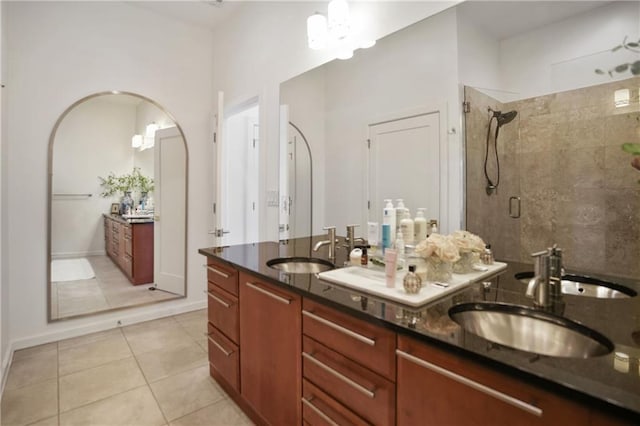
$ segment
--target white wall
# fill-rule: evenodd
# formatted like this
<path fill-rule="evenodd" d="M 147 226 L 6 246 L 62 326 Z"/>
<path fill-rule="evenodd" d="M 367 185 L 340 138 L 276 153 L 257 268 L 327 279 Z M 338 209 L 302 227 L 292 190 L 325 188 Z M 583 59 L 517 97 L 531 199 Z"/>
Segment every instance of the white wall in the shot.
<path fill-rule="evenodd" d="M 122 194 L 107 198 L 100 197 L 102 189 L 98 176 L 105 177 L 112 172 L 116 175 L 131 173 L 133 165 L 133 151 L 131 147 L 131 137 L 135 129 L 136 112 L 135 105 L 115 103 L 107 96 L 90 99 L 77 106 L 66 115 L 57 130 L 53 147 L 52 175 L 52 203 L 51 250 L 53 258 L 70 257 L 80 257 L 88 255 L 105 254 L 104 239 L 103 213 L 109 213 L 111 203 L 119 202 Z M 59 194 L 92 194 L 90 198 L 65 196 Z"/>
<path fill-rule="evenodd" d="M 225 90 L 225 100 L 231 105 L 260 95 L 261 131 L 267 148 L 261 152 L 261 170 L 266 174 L 261 181 L 263 186 L 261 193 L 278 189 L 279 83 L 332 59 L 330 53 L 308 50 L 306 36 L 306 18 L 318 10 L 326 14 L 326 2 L 256 2 L 245 5 L 242 13 L 222 25 L 214 34 L 214 49 L 216 57 L 221 59 L 214 64 L 214 90 Z M 364 22 L 370 23 L 369 32 L 377 39 L 455 4 L 457 2 L 364 2 L 352 4 L 352 14 L 364 16 Z M 278 210 L 271 208 L 261 214 L 261 240 L 274 240 L 278 239 Z M 266 207 L 265 199 L 259 204 Z"/>
<path fill-rule="evenodd" d="M 197 249 L 208 245 L 207 222 L 211 197 L 207 183 L 212 153 L 210 137 L 212 101 L 211 81 L 213 48 L 210 31 L 179 23 L 126 3 L 108 2 L 4 2 L 8 32 L 7 55 L 4 62 L 7 67 L 7 96 L 11 108 L 7 111 L 8 137 L 4 158 L 6 170 L 3 192 L 6 224 L 1 238 L 10 245 L 3 253 L 3 285 L 8 285 L 11 298 L 9 309 L 9 337 L 14 349 L 114 326 L 119 319 L 124 324 L 139 320 L 205 306 L 203 290 L 205 276 Z M 184 130 L 189 153 L 188 265 L 187 299 L 50 324 L 46 321 L 46 219 L 47 147 L 49 134 L 59 115 L 73 102 L 90 94 L 107 90 L 123 90 L 141 94 L 156 101 L 172 114 Z"/>
<path fill-rule="evenodd" d="M 505 82 L 503 88 L 519 94 L 515 97 L 499 99 L 503 101 L 528 98 L 613 81 L 608 75 L 602 76 L 595 74 L 594 69 L 599 68 L 608 69 L 612 66 L 626 61 L 637 60 L 637 52 L 635 56 L 624 50 L 614 53 L 609 52 L 613 47 L 621 43 L 626 35 L 630 41 L 637 41 L 640 37 L 640 1 L 620 1 L 603 6 L 562 21 L 504 40 L 500 44 L 500 57 L 501 81 Z M 623 75 L 616 75 L 617 79 L 629 78 L 630 73 Z"/>
<path fill-rule="evenodd" d="M 461 151 L 457 120 L 459 116 L 456 11 L 449 9 L 385 38 L 372 49 L 359 52 L 350 61 L 336 61 L 328 64 L 326 81 L 327 93 L 326 165 L 326 225 L 336 225 L 340 234 L 349 223 L 361 223 L 360 233 L 364 235 L 366 222 L 365 204 L 367 189 L 365 182 L 368 153 L 365 148 L 369 124 L 441 109 L 444 137 L 442 143 L 452 162 L 441 164 L 441 189 L 440 212 L 429 212 L 430 217 L 438 219 L 444 232 L 459 229 L 461 217 L 462 182 L 459 161 Z M 420 192 L 420 182 L 407 182 L 405 184 Z M 447 136 L 445 129 L 456 128 L 456 135 Z M 372 200 L 372 206 L 378 206 L 382 211 L 382 200 Z M 390 169 L 402 167 L 402 164 L 388 164 Z M 408 206 L 415 212 L 416 206 Z"/>
<path fill-rule="evenodd" d="M 4 388 L 5 371 L 10 358 L 9 345 L 9 298 L 8 271 L 6 259 L 8 242 L 5 237 L 7 226 L 6 178 L 7 164 L 7 133 L 8 127 L 6 122 L 7 100 L 5 89 L 1 87 L 0 92 L 0 393 Z M 5 2 L 0 2 L 0 82 L 3 86 L 6 80 L 7 24 L 5 9 Z"/>

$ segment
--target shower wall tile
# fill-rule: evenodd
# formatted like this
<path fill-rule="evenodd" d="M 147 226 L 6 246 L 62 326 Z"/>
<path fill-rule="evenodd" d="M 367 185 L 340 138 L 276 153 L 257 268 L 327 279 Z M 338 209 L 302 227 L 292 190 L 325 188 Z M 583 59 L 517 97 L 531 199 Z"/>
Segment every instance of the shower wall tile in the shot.
<path fill-rule="evenodd" d="M 467 138 L 473 140 L 473 149 L 467 150 L 467 207 L 473 209 L 473 220 L 468 212 L 470 231 L 490 236 L 498 257 L 506 258 L 510 254 L 524 262 L 531 262 L 530 254 L 556 243 L 565 250 L 565 267 L 586 272 L 632 277 L 640 275 L 640 173 L 630 166 L 632 156 L 622 151 L 621 144 L 627 142 L 640 143 L 640 108 L 639 99 L 640 77 L 503 104 L 473 89 L 464 89 L 476 107 L 474 117 L 466 123 Z M 485 196 L 482 168 L 488 119 L 486 105 L 505 111 L 516 110 L 519 114 L 512 123 L 501 128 L 499 145 L 501 168 L 501 180 L 498 196 Z M 614 91 L 623 88 L 630 88 L 632 106 L 616 109 L 613 102 Z M 521 219 L 513 220 L 508 217 L 508 198 L 511 194 L 521 196 Z"/>

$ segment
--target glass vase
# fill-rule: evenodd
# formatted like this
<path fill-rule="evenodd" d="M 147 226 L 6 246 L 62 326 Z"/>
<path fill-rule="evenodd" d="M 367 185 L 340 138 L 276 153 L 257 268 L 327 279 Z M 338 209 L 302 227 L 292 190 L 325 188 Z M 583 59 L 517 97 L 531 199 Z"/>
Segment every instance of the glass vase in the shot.
<path fill-rule="evenodd" d="M 453 268 L 452 263 L 448 262 L 444 262 L 436 257 L 432 256 L 427 259 L 427 281 L 434 282 L 449 282 L 452 277 Z"/>
<path fill-rule="evenodd" d="M 125 193 L 121 201 L 121 214 L 131 214 L 133 210 L 133 204 L 134 202 L 132 197 L 131 196 L 131 191 L 125 191 Z"/>
<path fill-rule="evenodd" d="M 453 272 L 459 274 L 465 274 L 469 273 L 473 271 L 473 266 L 477 261 L 477 257 L 474 252 L 470 251 L 460 252 L 460 259 L 453 264 Z"/>

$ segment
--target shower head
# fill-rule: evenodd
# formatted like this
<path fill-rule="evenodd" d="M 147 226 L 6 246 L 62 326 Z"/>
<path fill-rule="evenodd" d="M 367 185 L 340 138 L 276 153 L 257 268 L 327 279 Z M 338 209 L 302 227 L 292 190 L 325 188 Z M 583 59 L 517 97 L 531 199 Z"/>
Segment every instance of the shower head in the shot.
<path fill-rule="evenodd" d="M 517 115 L 517 111 L 513 110 L 515 111 L 511 111 L 504 113 L 502 113 L 498 111 L 494 112 L 494 116 L 496 117 L 497 121 L 499 127 L 505 124 L 507 124 L 511 122 Z"/>

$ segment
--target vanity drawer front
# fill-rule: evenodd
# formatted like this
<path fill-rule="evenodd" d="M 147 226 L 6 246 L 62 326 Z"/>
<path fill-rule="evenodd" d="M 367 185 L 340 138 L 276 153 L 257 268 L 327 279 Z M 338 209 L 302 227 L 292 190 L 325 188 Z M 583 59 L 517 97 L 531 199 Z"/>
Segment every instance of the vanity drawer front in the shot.
<path fill-rule="evenodd" d="M 332 426 L 336 424 L 341 425 L 368 425 L 369 423 L 359 417 L 347 408 L 341 404 L 307 380 L 303 378 L 303 389 L 302 404 L 303 420 L 304 424 L 316 426 L 320 425 Z"/>
<path fill-rule="evenodd" d="M 223 377 L 236 391 L 240 391 L 239 349 L 239 347 L 228 339 L 223 334 L 210 324 L 208 324 L 208 350 L 210 370 L 210 375 L 214 375 L 213 369 L 219 375 Z"/>
<path fill-rule="evenodd" d="M 396 371 L 395 366 L 395 354 L 396 340 L 395 333 L 380 327 L 352 317 L 348 315 L 314 302 L 308 299 L 303 299 L 303 333 L 317 341 L 395 382 Z"/>
<path fill-rule="evenodd" d="M 339 402 L 367 421 L 377 425 L 392 425 L 395 421 L 395 385 L 388 380 L 306 336 L 303 336 L 303 364 L 304 378 L 318 387 Z"/>
<path fill-rule="evenodd" d="M 213 283 L 228 292 L 238 297 L 238 271 L 231 267 L 215 261 L 208 257 L 207 266 L 207 277 L 208 281 Z"/>
<path fill-rule="evenodd" d="M 222 290 L 210 282 L 207 287 L 208 311 L 208 321 L 222 332 L 227 337 L 237 344 L 239 341 L 239 321 L 238 298 Z"/>

